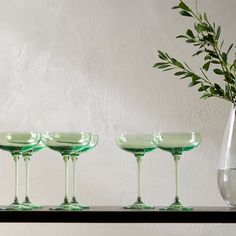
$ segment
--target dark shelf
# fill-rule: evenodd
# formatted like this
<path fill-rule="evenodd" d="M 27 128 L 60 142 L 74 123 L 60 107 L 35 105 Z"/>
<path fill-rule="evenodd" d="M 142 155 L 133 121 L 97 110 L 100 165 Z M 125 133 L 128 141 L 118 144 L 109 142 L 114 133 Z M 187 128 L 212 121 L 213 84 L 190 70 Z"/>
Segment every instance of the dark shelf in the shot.
<path fill-rule="evenodd" d="M 94 206 L 87 210 L 79 211 L 53 211 L 49 210 L 49 207 L 44 207 L 43 209 L 30 211 L 18 211 L 0 210 L 0 222 L 27 222 L 31 223 L 35 222 L 46 223 L 236 223 L 236 209 L 224 207 L 194 207 L 193 211 L 182 212 L 180 211 L 159 211 L 158 209 L 150 210 L 126 210 L 121 207 L 99 206 Z"/>

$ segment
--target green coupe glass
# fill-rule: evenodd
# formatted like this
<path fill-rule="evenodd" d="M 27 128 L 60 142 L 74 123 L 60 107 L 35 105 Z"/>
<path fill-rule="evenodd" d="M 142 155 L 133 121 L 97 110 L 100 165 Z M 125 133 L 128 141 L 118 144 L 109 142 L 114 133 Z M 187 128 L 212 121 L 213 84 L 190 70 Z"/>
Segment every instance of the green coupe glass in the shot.
<path fill-rule="evenodd" d="M 29 198 L 29 164 L 31 158 L 33 153 L 37 152 L 45 148 L 46 147 L 42 141 L 41 140 L 38 144 L 31 149 L 27 151 L 22 153 L 23 159 L 24 159 L 25 167 L 25 180 L 26 184 L 25 193 L 25 199 L 23 203 L 21 204 L 32 209 L 42 208 L 42 206 L 36 205 L 31 202 Z"/>
<path fill-rule="evenodd" d="M 91 134 L 90 133 L 78 132 L 48 132 L 50 133 L 43 134 L 42 139 L 43 143 L 48 147 L 53 150 L 59 152 L 63 157 L 64 162 L 65 166 L 65 194 L 63 203 L 59 205 L 59 206 L 55 208 L 51 208 L 51 210 L 71 210 L 71 206 L 68 199 L 68 161 L 69 159 L 72 154 L 81 150 L 86 147 L 89 143 L 91 138 Z"/>
<path fill-rule="evenodd" d="M 159 133 L 157 139 L 158 140 L 157 144 L 159 148 L 163 150 L 171 153 L 174 159 L 175 163 L 175 184 L 176 190 L 175 199 L 173 203 L 168 207 L 167 208 L 163 208 L 160 210 L 166 210 L 189 211 L 193 209 L 182 205 L 179 199 L 179 162 L 183 152 L 191 150 L 199 145 L 201 140 L 200 134 L 195 132 L 190 132 L 188 133 Z"/>
<path fill-rule="evenodd" d="M 127 135 L 123 134 L 118 138 L 117 142 L 118 146 L 122 149 L 129 152 L 133 153 L 136 158 L 137 162 L 137 174 L 138 178 L 137 185 L 137 199 L 134 204 L 131 205 L 123 208 L 127 209 L 150 209 L 154 208 L 153 206 L 149 206 L 143 203 L 142 199 L 141 198 L 141 178 L 140 174 L 141 162 L 146 152 L 150 152 L 157 148 L 156 138 L 152 135 L 129 134 Z"/>
<path fill-rule="evenodd" d="M 18 196 L 18 162 L 19 158 L 22 154 L 23 153 L 29 150 L 30 150 L 39 143 L 40 139 L 40 133 L 28 132 L 1 132 L 0 135 L 0 149 L 10 152 L 13 158 L 15 165 L 15 195 L 13 203 L 9 206 L 6 208 L 9 210 L 30 210 L 31 208 L 22 204 L 19 203 Z"/>
<path fill-rule="evenodd" d="M 91 139 L 88 145 L 86 146 L 82 149 L 75 152 L 71 154 L 71 157 L 73 165 L 73 195 L 71 203 L 70 201 L 71 207 L 71 209 L 74 210 L 88 209 L 90 207 L 86 206 L 83 206 L 79 204 L 76 198 L 77 186 L 77 161 L 81 153 L 86 152 L 96 147 L 98 143 L 98 139 L 99 139 L 98 135 L 91 135 Z"/>

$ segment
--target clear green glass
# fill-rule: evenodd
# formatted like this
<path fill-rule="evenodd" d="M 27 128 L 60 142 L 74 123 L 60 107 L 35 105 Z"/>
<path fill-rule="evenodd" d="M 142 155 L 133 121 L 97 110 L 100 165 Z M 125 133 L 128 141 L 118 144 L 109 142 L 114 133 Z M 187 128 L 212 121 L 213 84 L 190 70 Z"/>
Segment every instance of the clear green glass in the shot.
<path fill-rule="evenodd" d="M 23 203 L 21 204 L 32 209 L 42 208 L 42 206 L 36 205 L 31 202 L 29 198 L 29 174 L 30 168 L 29 163 L 31 159 L 33 153 L 37 152 L 45 148 L 46 147 L 42 141 L 41 140 L 38 144 L 31 149 L 27 151 L 22 153 L 23 159 L 24 159 L 25 167 L 25 180 L 26 184 L 25 195 L 25 199 Z"/>
<path fill-rule="evenodd" d="M 76 198 L 77 192 L 77 162 L 80 154 L 87 151 L 91 150 L 97 146 L 99 138 L 98 135 L 91 135 L 91 139 L 88 145 L 86 146 L 82 149 L 77 151 L 72 154 L 71 153 L 71 157 L 73 165 L 73 195 L 71 203 L 70 201 L 71 207 L 71 209 L 74 210 L 86 209 L 90 208 L 87 206 L 83 206 L 79 204 Z"/>
<path fill-rule="evenodd" d="M 152 151 L 157 148 L 156 141 L 154 135 L 130 134 L 124 135 L 126 134 L 123 134 L 118 138 L 117 143 L 120 148 L 124 150 L 132 153 L 135 155 L 137 162 L 137 198 L 134 204 L 124 207 L 126 209 L 152 209 L 155 207 L 144 204 L 141 198 L 141 174 L 140 176 L 141 168 L 141 162 L 146 152 L 148 152 Z"/>
<path fill-rule="evenodd" d="M 182 205 L 179 199 L 179 162 L 183 152 L 185 151 L 189 151 L 191 150 L 199 145 L 201 141 L 201 137 L 199 133 L 194 132 L 191 132 L 187 133 L 159 133 L 157 136 L 157 144 L 160 149 L 170 152 L 174 158 L 175 164 L 175 184 L 176 190 L 175 199 L 173 203 L 167 208 L 163 208 L 160 210 L 189 211 L 193 209 Z"/>
<path fill-rule="evenodd" d="M 43 143 L 52 150 L 60 152 L 63 157 L 65 168 L 65 195 L 63 203 L 58 206 L 58 207 L 50 209 L 53 210 L 72 210 L 68 198 L 68 161 L 71 155 L 81 150 L 88 145 L 91 139 L 91 135 L 90 133 L 78 132 L 51 132 L 49 133 L 43 134 L 42 139 Z M 76 210 L 82 210 L 83 208 L 78 209 Z"/>
<path fill-rule="evenodd" d="M 29 132 L 3 132 L 1 133 L 0 134 L 0 149 L 10 152 L 12 156 L 15 163 L 15 194 L 13 203 L 9 206 L 6 208 L 9 210 L 30 210 L 31 208 L 22 204 L 19 203 L 18 196 L 18 162 L 19 158 L 22 154 L 23 153 L 31 149 L 40 142 L 40 135 L 39 133 Z"/>

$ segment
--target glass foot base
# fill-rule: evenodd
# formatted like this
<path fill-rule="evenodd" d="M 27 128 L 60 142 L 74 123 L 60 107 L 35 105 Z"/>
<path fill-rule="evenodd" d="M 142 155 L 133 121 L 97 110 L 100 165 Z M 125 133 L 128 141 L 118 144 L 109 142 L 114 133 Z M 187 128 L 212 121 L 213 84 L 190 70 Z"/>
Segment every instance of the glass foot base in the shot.
<path fill-rule="evenodd" d="M 53 208 L 50 208 L 50 210 L 70 210 L 71 205 L 68 203 L 63 203 L 58 206 Z"/>
<path fill-rule="evenodd" d="M 78 204 L 71 204 L 70 209 L 70 210 L 75 211 L 80 211 L 86 209 L 85 207 Z M 89 208 L 88 206 L 87 209 Z"/>
<path fill-rule="evenodd" d="M 124 209 L 153 209 L 156 207 L 152 206 L 149 206 L 143 203 L 141 199 L 137 199 L 137 200 L 134 204 L 124 207 Z"/>
<path fill-rule="evenodd" d="M 85 206 L 81 205 L 77 202 L 78 203 L 71 202 L 70 205 L 72 210 L 78 210 L 89 209 L 90 207 L 89 206 Z"/>
<path fill-rule="evenodd" d="M 160 208 L 160 210 L 167 211 L 192 211 L 193 208 L 183 206 L 181 203 L 174 203 L 168 207 L 164 208 Z"/>
<path fill-rule="evenodd" d="M 55 210 L 70 211 L 81 211 L 87 208 L 90 208 L 88 207 L 85 208 L 85 207 L 78 204 L 64 204 L 64 203 L 60 205 L 59 206 L 54 208 L 50 208 L 50 210 Z"/>
<path fill-rule="evenodd" d="M 24 207 L 29 207 L 31 209 L 37 209 L 44 208 L 42 206 L 33 204 L 34 203 L 28 202 L 24 202 L 20 205 L 26 206 Z"/>
<path fill-rule="evenodd" d="M 27 206 L 22 205 L 24 204 L 14 203 L 6 207 L 6 210 L 30 210 L 33 209 Z"/>

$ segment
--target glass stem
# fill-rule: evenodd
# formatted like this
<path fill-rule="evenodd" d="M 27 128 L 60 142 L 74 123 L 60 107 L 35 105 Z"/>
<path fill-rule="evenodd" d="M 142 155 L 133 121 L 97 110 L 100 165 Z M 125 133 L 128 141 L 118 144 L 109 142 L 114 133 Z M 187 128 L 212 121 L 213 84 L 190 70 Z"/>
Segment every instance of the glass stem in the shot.
<path fill-rule="evenodd" d="M 13 204 L 19 204 L 18 197 L 18 165 L 19 155 L 17 154 L 18 155 L 13 155 L 13 157 L 15 164 L 15 176 L 14 181 L 15 183 L 14 182 L 15 186 L 15 193 L 14 200 Z"/>
<path fill-rule="evenodd" d="M 137 164 L 137 202 L 141 202 L 141 163 L 143 155 L 134 155 L 136 156 Z"/>
<path fill-rule="evenodd" d="M 64 188 L 65 186 L 65 191 L 64 204 L 68 204 L 69 203 L 68 198 L 68 163 L 69 157 L 68 155 L 64 155 L 63 158 L 65 166 L 65 173 L 64 171 L 65 178 L 64 176 L 65 180 L 65 184 Z"/>
<path fill-rule="evenodd" d="M 72 157 L 73 167 L 73 192 L 72 203 L 77 203 L 76 197 L 77 193 L 76 195 L 77 187 L 77 164 L 78 156 L 74 156 Z"/>
<path fill-rule="evenodd" d="M 26 184 L 25 195 L 25 202 L 28 203 L 30 202 L 29 197 L 29 165 L 30 157 L 32 156 L 28 155 L 24 155 L 26 156 L 23 156 L 25 163 L 25 180 Z"/>
<path fill-rule="evenodd" d="M 179 203 L 179 163 L 181 155 L 174 155 L 175 167 L 175 184 L 176 190 L 175 199 L 175 203 Z"/>

